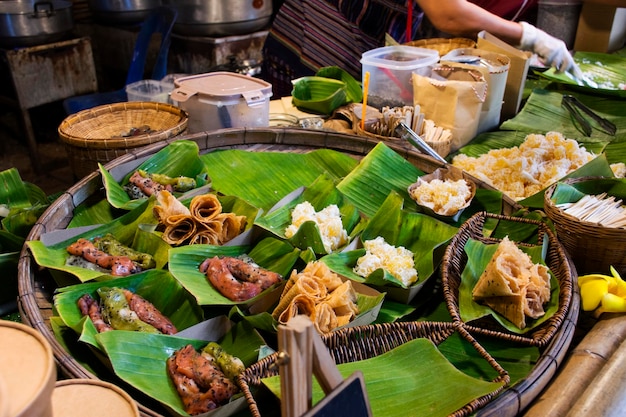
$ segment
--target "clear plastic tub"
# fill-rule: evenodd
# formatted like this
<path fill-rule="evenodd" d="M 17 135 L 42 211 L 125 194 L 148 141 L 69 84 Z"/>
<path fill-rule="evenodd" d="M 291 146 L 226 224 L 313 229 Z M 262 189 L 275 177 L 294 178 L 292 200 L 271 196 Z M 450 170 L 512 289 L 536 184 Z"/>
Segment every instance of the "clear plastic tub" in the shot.
<path fill-rule="evenodd" d="M 173 84 L 161 81 L 148 79 L 149 80 L 141 80 L 126 86 L 126 90 L 128 101 L 146 101 L 167 103 L 171 103 L 169 95 L 173 88 Z"/>
<path fill-rule="evenodd" d="M 224 72 L 214 72 L 175 79 L 176 88 L 171 92 L 171 99 L 175 101 L 179 107 L 189 113 L 188 133 L 195 133 L 226 128 L 257 127 L 265 127 L 269 125 L 269 100 L 272 95 L 272 85 L 259 79 L 236 73 Z"/>
<path fill-rule="evenodd" d="M 403 45 L 396 45 L 379 48 L 365 52 L 361 58 L 363 80 L 366 73 L 370 72 L 370 78 L 368 92 L 368 105 L 379 109 L 385 106 L 398 107 L 405 105 L 413 105 L 413 87 L 411 81 L 413 72 L 428 77 L 432 69 L 440 59 L 437 50 Z"/>

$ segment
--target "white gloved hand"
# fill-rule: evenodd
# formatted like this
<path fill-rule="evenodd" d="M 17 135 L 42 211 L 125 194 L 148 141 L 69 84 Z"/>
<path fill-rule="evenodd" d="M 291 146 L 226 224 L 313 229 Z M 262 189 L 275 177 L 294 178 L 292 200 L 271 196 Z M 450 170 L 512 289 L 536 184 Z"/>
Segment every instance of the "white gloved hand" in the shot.
<path fill-rule="evenodd" d="M 518 48 L 536 53 L 543 64 L 549 66 L 555 67 L 558 72 L 569 72 L 574 75 L 577 79 L 581 79 L 583 74 L 575 62 L 563 41 L 554 37 L 526 22 L 520 22 L 522 26 L 523 30 L 521 41 Z"/>

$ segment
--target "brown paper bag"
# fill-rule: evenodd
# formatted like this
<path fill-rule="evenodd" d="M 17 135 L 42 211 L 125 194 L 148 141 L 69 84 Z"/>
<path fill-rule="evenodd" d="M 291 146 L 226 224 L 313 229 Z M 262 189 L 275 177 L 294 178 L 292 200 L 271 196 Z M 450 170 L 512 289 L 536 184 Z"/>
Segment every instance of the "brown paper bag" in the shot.
<path fill-rule="evenodd" d="M 526 79 L 530 64 L 529 58 L 531 54 L 527 52 L 519 50 L 487 32 L 481 31 L 478 36 L 478 48 L 484 50 L 490 51 L 506 55 L 510 58 L 510 65 L 505 88 L 500 120 L 504 121 L 515 116 L 519 110 L 521 103 Z"/>
<path fill-rule="evenodd" d="M 414 105 L 419 105 L 426 118 L 434 121 L 436 125 L 449 129 L 452 133 L 451 152 L 455 151 L 466 144 L 476 136 L 482 107 L 487 95 L 487 83 L 482 68 L 475 66 L 463 64 L 449 64 L 433 68 L 430 78 L 413 73 Z"/>

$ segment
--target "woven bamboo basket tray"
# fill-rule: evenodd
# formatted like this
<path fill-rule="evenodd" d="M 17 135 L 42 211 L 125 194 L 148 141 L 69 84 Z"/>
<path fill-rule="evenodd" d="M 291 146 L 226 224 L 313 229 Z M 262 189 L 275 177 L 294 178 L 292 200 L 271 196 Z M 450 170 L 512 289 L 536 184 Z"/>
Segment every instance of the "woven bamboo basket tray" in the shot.
<path fill-rule="evenodd" d="M 464 48 L 475 48 L 477 44 L 474 40 L 466 38 L 430 38 L 428 39 L 422 39 L 409 42 L 404 45 L 406 45 L 431 49 L 437 50 L 440 56 L 442 56 L 455 49 Z"/>
<path fill-rule="evenodd" d="M 451 323 L 427 322 L 396 322 L 346 328 L 321 336 L 323 341 L 328 348 L 331 356 L 337 364 L 349 363 L 372 358 L 387 352 L 409 341 L 420 338 L 426 338 L 438 346 L 456 331 L 475 348 L 483 359 L 499 374 L 492 381 L 507 384 L 510 379 L 507 373 L 479 343 L 466 331 Z M 261 378 L 278 375 L 278 363 L 280 352 L 276 352 L 248 368 L 236 379 L 248 402 L 253 417 L 261 417 L 261 410 L 253 394 L 261 385 Z M 461 417 L 470 415 L 488 403 L 504 389 L 504 384 L 501 388 L 473 401 L 451 414 L 450 417 Z"/>
<path fill-rule="evenodd" d="M 106 163 L 126 153 L 131 149 L 147 145 L 179 135 L 187 129 L 188 117 L 186 112 L 178 107 L 167 104 L 154 102 L 138 102 L 134 101 L 99 106 L 73 114 L 64 119 L 58 128 L 59 137 L 64 142 L 72 170 L 76 179 L 82 178 L 98 168 L 98 162 Z M 149 133 L 129 135 L 132 129 L 138 129 L 144 127 Z"/>
<path fill-rule="evenodd" d="M 130 150 L 125 154 L 104 165 L 108 171 L 121 167 L 137 166 L 169 144 L 180 139 L 191 140 L 197 143 L 201 154 L 226 149 L 240 149 L 249 151 L 304 152 L 320 149 L 332 149 L 359 159 L 363 157 L 378 144 L 378 140 L 359 136 L 322 130 L 305 130 L 298 128 L 234 128 L 174 137 Z M 91 352 L 78 351 L 78 355 L 67 342 L 58 340 L 53 330 L 51 318 L 55 315 L 52 304 L 52 298 L 57 286 L 49 271 L 39 267 L 26 246 L 21 251 L 18 266 L 18 305 L 23 321 L 39 331 L 51 344 L 60 375 L 70 378 L 84 378 L 116 380 L 114 376 L 96 366 L 101 363 L 100 358 L 90 358 Z M 578 311 L 578 304 L 573 304 L 568 316 L 549 345 L 543 349 L 541 357 L 525 379 L 517 382 L 514 389 L 507 389 L 477 412 L 476 416 L 514 417 L 541 392 L 554 375 L 566 352 L 573 337 Z M 105 198 L 100 171 L 93 171 L 59 196 L 41 216 L 28 235 L 27 240 L 36 240 L 49 231 L 67 228 L 74 215 L 75 208 L 87 202 Z M 393 143 L 387 145 L 422 171 L 429 173 L 443 166 L 439 162 L 413 149 Z M 169 414 L 140 393 L 128 391 L 138 403 L 142 417 L 150 416 L 161 417 Z M 505 214 L 510 214 L 521 208 L 515 201 L 505 198 L 503 210 Z"/>
<path fill-rule="evenodd" d="M 626 230 L 622 228 L 605 227 L 598 224 L 580 220 L 564 212 L 553 203 L 552 196 L 558 184 L 557 182 L 547 189 L 544 195 L 544 210 L 554 225 L 558 239 L 563 245 L 573 261 L 579 275 L 594 273 L 608 274 L 612 265 L 622 276 L 626 276 Z M 573 185 L 592 180 L 599 180 L 599 177 L 567 178 L 560 183 Z M 602 177 L 602 181 L 619 181 L 619 179 L 610 180 Z"/>
<path fill-rule="evenodd" d="M 547 345 L 557 332 L 567 316 L 572 303 L 575 272 L 565 251 L 555 235 L 545 223 L 534 220 L 482 212 L 474 215 L 463 224 L 446 249 L 442 262 L 442 281 L 444 296 L 449 311 L 454 321 L 462 324 L 471 332 L 513 341 L 513 342 L 541 347 Z M 461 283 L 461 275 L 467 263 L 467 255 L 464 248 L 470 238 L 474 239 L 486 244 L 492 244 L 499 243 L 502 239 L 486 237 L 484 230 L 485 222 L 489 219 L 494 219 L 500 222 L 512 222 L 524 224 L 532 224 L 537 226 L 537 244 L 541 245 L 545 235 L 548 239 L 548 249 L 545 260 L 548 267 L 557 279 L 560 289 L 558 310 L 547 320 L 533 330 L 523 334 L 517 334 L 511 333 L 490 316 L 467 323 L 463 322 L 459 309 L 459 287 Z M 515 242 L 520 246 L 532 246 L 527 243 Z"/>

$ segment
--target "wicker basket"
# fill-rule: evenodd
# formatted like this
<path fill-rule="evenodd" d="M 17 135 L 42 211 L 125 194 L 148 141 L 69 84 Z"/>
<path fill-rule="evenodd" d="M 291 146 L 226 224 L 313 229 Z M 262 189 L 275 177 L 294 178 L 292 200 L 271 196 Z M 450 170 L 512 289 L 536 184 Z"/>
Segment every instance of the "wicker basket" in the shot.
<path fill-rule="evenodd" d="M 427 338 L 437 346 L 456 332 L 473 346 L 476 350 L 499 375 L 492 382 L 503 382 L 502 387 L 486 395 L 474 400 L 452 414 L 451 417 L 461 417 L 470 415 L 488 403 L 499 394 L 510 381 L 509 375 L 477 341 L 464 329 L 452 323 L 428 322 L 397 322 L 345 328 L 321 337 L 328 348 L 331 356 L 337 364 L 346 363 L 369 359 L 387 352 L 409 341 L 420 338 Z M 262 386 L 261 378 L 278 375 L 277 361 L 280 353 L 275 353 L 266 357 L 245 370 L 237 379 L 239 385 L 246 398 L 253 417 L 261 417 L 261 409 L 253 394 Z"/>
<path fill-rule="evenodd" d="M 585 222 L 565 213 L 555 205 L 552 196 L 559 183 L 555 183 L 547 189 L 544 195 L 544 210 L 554 225 L 558 239 L 563 245 L 573 261 L 579 275 L 594 273 L 608 274 L 612 265 L 622 276 L 626 276 L 626 230 L 622 228 L 603 227 L 595 223 Z M 566 184 L 577 184 L 592 180 L 601 180 L 611 185 L 624 180 L 597 177 L 568 178 L 560 182 Z M 596 189 L 597 194 L 604 191 Z"/>
<path fill-rule="evenodd" d="M 471 332 L 504 339 L 527 345 L 543 347 L 548 344 L 559 328 L 567 315 L 572 302 L 573 292 L 573 284 L 575 272 L 565 251 L 547 224 L 539 221 L 484 212 L 479 212 L 474 215 L 463 224 L 446 249 L 442 263 L 442 281 L 444 297 L 449 311 L 454 322 L 460 323 Z M 536 225 L 537 244 L 541 244 L 546 235 L 548 239 L 548 247 L 545 262 L 558 281 L 560 289 L 558 310 L 551 317 L 531 331 L 523 334 L 515 334 L 510 332 L 496 321 L 493 317 L 489 316 L 465 324 L 460 316 L 459 305 L 459 290 L 462 273 L 467 263 L 467 255 L 464 248 L 470 238 L 474 239 L 486 244 L 492 244 L 499 243 L 502 239 L 486 237 L 484 230 L 485 223 L 489 218 L 502 222 L 511 222 Z M 515 242 L 521 246 L 532 246 L 528 243 Z"/>
<path fill-rule="evenodd" d="M 176 136 L 184 132 L 187 128 L 188 116 L 184 110 L 168 104 L 153 102 L 138 102 L 134 101 L 104 105 L 81 111 L 67 117 L 59 126 L 58 133 L 66 148 L 72 170 L 76 179 L 82 178 L 98 168 L 98 162 L 103 163 L 109 162 L 126 153 L 131 149 L 144 146 Z M 149 133 L 132 136 L 127 136 L 128 132 L 141 127 L 149 127 Z"/>
<path fill-rule="evenodd" d="M 437 50 L 440 56 L 444 56 L 449 52 L 455 49 L 464 48 L 475 48 L 477 44 L 474 40 L 465 38 L 430 38 L 428 39 L 424 39 L 412 41 L 405 44 L 406 45 Z"/>

